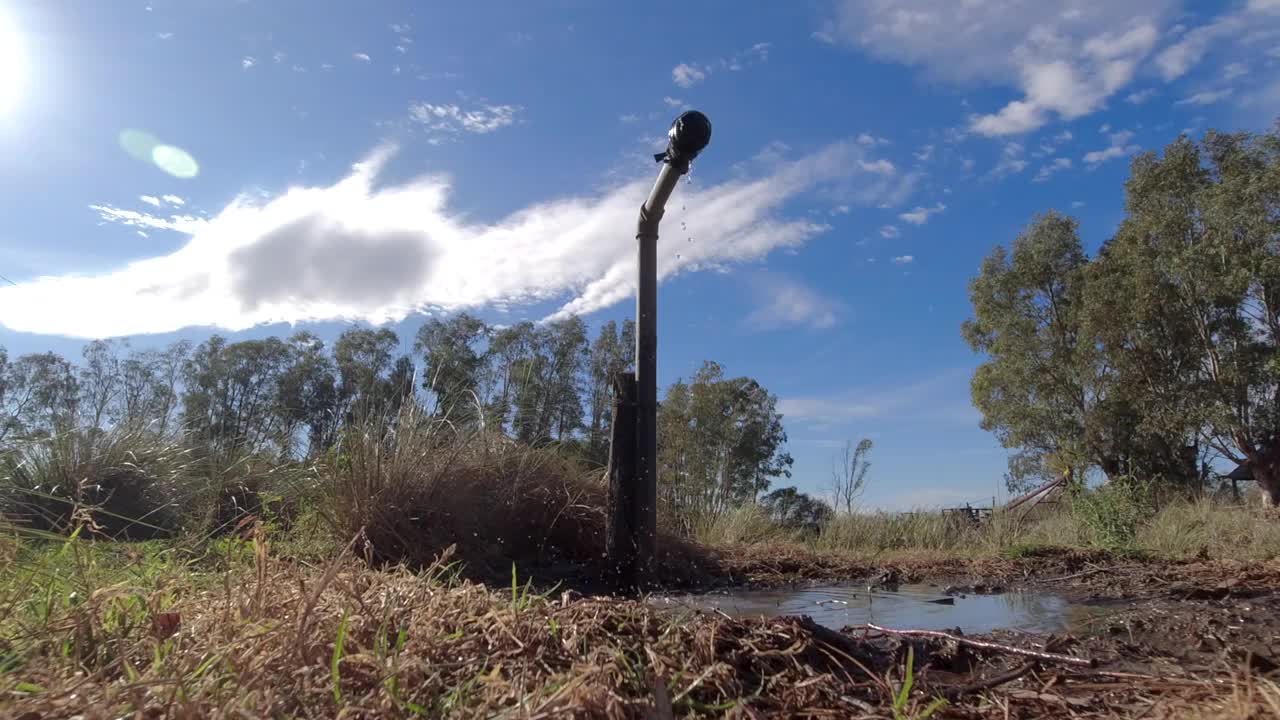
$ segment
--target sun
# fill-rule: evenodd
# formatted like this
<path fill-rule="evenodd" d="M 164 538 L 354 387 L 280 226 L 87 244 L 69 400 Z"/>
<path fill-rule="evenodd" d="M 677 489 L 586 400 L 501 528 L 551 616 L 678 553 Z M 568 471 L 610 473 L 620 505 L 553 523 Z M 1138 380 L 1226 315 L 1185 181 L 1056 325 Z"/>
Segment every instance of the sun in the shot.
<path fill-rule="evenodd" d="M 0 15 L 0 117 L 6 114 L 18 103 L 26 76 L 26 59 L 22 39 L 16 27 L 10 19 Z"/>

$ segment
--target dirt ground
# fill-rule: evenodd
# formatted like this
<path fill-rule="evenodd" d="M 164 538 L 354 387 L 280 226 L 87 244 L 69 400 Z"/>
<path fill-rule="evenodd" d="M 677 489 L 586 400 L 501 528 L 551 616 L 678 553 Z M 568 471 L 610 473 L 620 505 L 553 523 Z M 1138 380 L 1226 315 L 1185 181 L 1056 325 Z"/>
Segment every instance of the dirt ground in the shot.
<path fill-rule="evenodd" d="M 1103 552 L 1046 551 L 1019 558 L 946 559 L 910 558 L 880 563 L 773 548 L 743 548 L 720 557 L 730 581 L 755 586 L 801 585 L 841 578 L 859 581 L 928 583 L 954 593 L 987 593 L 1014 590 L 1050 591 L 1075 603 L 1093 606 L 1087 621 L 1074 635 L 1044 636 L 1002 632 L 966 638 L 1088 659 L 1093 667 L 1024 657 L 1004 650 L 966 647 L 949 640 L 899 636 L 858 628 L 844 628 L 844 636 L 871 639 L 900 659 L 906 644 L 915 646 L 917 685 L 926 694 L 951 699 L 934 717 L 1280 717 L 1280 693 L 1273 681 L 1280 680 L 1280 562 L 1256 563 L 1199 560 L 1178 562 L 1111 558 Z"/>
<path fill-rule="evenodd" d="M 924 582 L 958 594 L 1042 588 L 1095 607 L 1086 628 L 1069 636 L 908 634 L 866 626 L 830 630 L 801 617 L 736 619 L 711 613 L 676 614 L 641 601 L 559 590 L 540 594 L 465 580 L 431 580 L 433 571 L 373 570 L 354 560 L 311 569 L 261 554 L 251 574 L 230 578 L 220 589 L 181 592 L 146 623 L 125 627 L 100 620 L 119 588 L 94 597 L 8 675 L 0 676 L 0 716 L 27 720 L 137 718 L 368 718 L 401 717 L 621 718 L 1280 718 L 1280 563 L 1163 562 L 1116 559 L 1097 553 L 1057 552 L 1013 559 L 860 561 L 785 547 L 751 547 L 718 552 L 703 568 L 702 585 L 778 585 L 848 581 L 882 584 Z"/>

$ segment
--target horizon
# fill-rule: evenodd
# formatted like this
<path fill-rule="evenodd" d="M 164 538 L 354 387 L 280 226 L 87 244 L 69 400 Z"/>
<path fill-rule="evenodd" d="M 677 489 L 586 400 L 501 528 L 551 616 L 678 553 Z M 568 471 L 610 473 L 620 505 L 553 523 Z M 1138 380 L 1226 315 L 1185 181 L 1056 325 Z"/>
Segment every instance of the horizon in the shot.
<path fill-rule="evenodd" d="M 577 313 L 592 329 L 634 315 L 634 219 L 656 171 L 652 157 L 672 118 L 687 107 L 705 111 L 715 126 L 712 141 L 669 204 L 659 243 L 659 387 L 690 377 L 704 359 L 720 362 L 730 376 L 750 376 L 778 397 L 796 466 L 773 484 L 824 496 L 831 466 L 846 441 L 875 440 L 864 504 L 890 510 L 986 503 L 1004 493 L 1005 454 L 969 402 L 968 376 L 981 360 L 962 341 L 959 324 L 971 314 L 965 287 L 993 246 L 1008 245 L 1035 214 L 1055 208 L 1078 219 L 1085 248 L 1093 252 L 1121 220 L 1129 156 L 1159 150 L 1182 133 L 1264 129 L 1280 114 L 1280 1 L 1197 3 L 1149 0 L 1118 7 L 1080 0 L 1052 9 L 1011 0 L 936 8 L 931 3 L 823 2 L 732 13 L 725 4 L 635 9 L 505 3 L 425 11 L 406 2 L 366 7 L 220 0 L 193 7 L 143 0 L 109 7 L 53 2 L 29 7 L 0 3 L 0 148 L 4 154 L 0 263 L 0 343 L 13 355 L 50 349 L 75 360 L 86 337 L 130 337 L 135 348 L 218 334 L 235 340 L 309 329 L 329 341 L 351 322 L 391 326 L 406 349 L 427 316 L 463 311 L 500 324 Z"/>

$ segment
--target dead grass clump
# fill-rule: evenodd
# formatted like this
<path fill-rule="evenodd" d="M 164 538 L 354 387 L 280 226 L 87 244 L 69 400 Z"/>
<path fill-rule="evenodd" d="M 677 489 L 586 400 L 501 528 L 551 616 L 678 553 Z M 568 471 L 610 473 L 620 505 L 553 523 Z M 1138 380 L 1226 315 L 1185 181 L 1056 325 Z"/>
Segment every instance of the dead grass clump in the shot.
<path fill-rule="evenodd" d="M 172 535 L 181 525 L 180 497 L 191 461 L 189 452 L 176 442 L 131 427 L 105 431 L 94 428 L 67 430 L 47 438 L 25 442 L 0 454 L 0 512 L 14 523 L 33 530 L 62 533 L 82 524 L 102 537 L 117 539 L 145 539 Z"/>
<path fill-rule="evenodd" d="M 1266 560 L 1280 557 L 1280 523 L 1273 517 L 1255 507 L 1221 502 L 1208 498 L 1167 503 L 1138 530 L 1136 541 L 1138 547 L 1161 557 L 1182 558 L 1203 555 L 1219 559 Z"/>
<path fill-rule="evenodd" d="M 512 561 L 519 565 L 564 562 L 596 562 L 603 547 L 604 511 L 604 484 L 573 459 L 552 449 L 535 449 L 515 445 L 504 438 L 477 433 L 460 435 L 447 424 L 410 410 L 392 424 L 369 424 L 345 434 L 332 462 L 333 516 L 337 532 L 345 538 L 360 534 L 359 552 L 372 561 L 424 565 L 452 544 L 471 568 L 509 575 Z"/>

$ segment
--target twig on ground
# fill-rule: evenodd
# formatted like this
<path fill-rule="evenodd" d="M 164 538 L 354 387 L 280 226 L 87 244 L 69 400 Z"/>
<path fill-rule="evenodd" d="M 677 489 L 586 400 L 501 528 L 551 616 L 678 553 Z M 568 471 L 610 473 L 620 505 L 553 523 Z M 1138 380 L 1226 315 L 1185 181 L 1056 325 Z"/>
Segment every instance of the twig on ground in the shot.
<path fill-rule="evenodd" d="M 1032 661 L 1010 671 L 1000 674 L 979 682 L 964 686 L 950 688 L 944 691 L 943 695 L 946 699 L 954 701 L 964 696 L 988 690 L 1013 681 L 1019 679 L 1035 669 L 1040 663 Z"/>
<path fill-rule="evenodd" d="M 1096 660 L 1092 659 L 1016 647 L 987 641 L 970 639 L 939 631 L 907 629 L 893 629 L 871 624 L 852 625 L 853 630 L 875 631 L 880 633 L 910 637 L 922 637 L 949 641 L 975 648 L 1024 656 L 1050 662 L 1082 666 L 1091 668 L 1096 667 Z"/>

